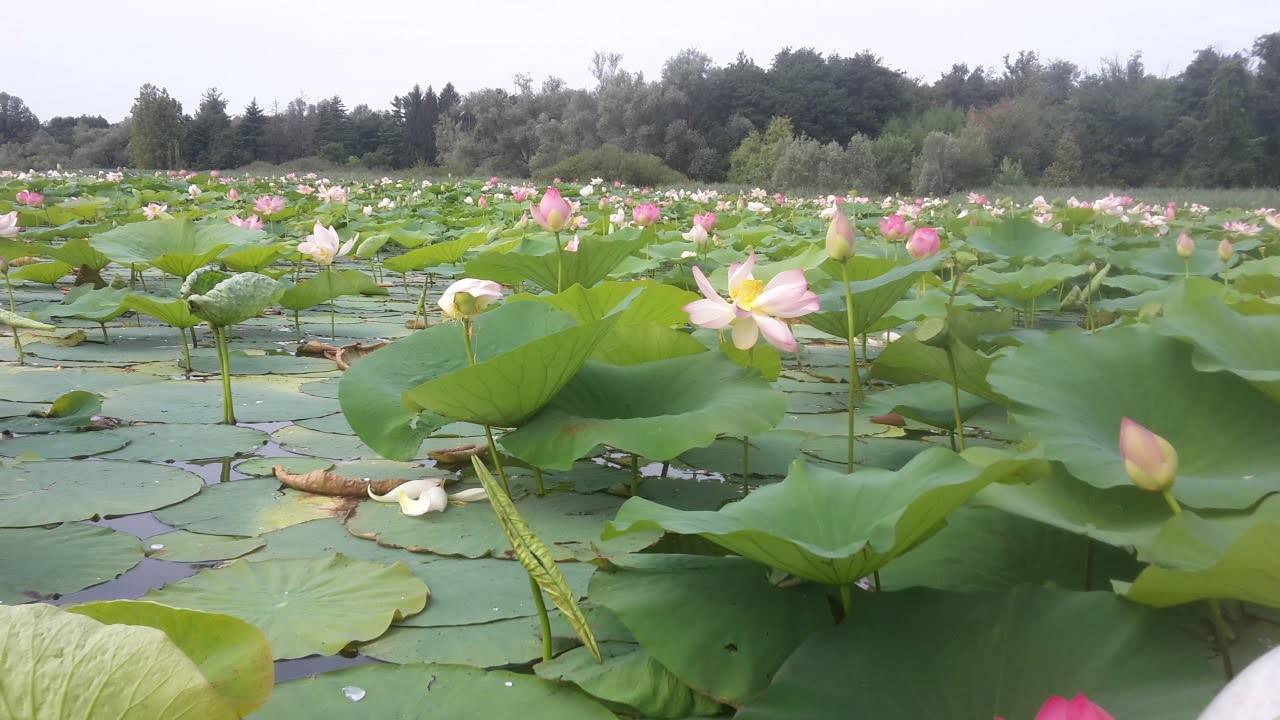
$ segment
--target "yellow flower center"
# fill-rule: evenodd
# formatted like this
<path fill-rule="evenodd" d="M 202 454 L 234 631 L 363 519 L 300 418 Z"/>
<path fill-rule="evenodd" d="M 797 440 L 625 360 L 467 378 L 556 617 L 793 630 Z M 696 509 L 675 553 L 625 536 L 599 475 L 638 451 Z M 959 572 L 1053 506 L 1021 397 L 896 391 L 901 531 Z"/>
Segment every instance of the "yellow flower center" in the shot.
<path fill-rule="evenodd" d="M 760 280 L 750 278 L 741 281 L 735 289 L 731 291 L 730 295 L 734 303 L 746 310 L 750 310 L 752 305 L 756 299 L 763 291 L 765 287 L 765 283 Z"/>

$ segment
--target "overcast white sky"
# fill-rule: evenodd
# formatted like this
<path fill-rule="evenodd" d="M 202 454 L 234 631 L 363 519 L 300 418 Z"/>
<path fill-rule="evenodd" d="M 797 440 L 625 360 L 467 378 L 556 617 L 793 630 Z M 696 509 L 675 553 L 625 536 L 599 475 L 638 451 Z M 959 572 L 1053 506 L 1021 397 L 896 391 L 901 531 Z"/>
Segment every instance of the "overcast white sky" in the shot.
<path fill-rule="evenodd" d="M 512 74 L 525 71 L 538 80 L 552 74 L 582 88 L 592 83 L 587 64 L 594 49 L 623 52 L 625 68 L 656 77 L 664 60 L 679 49 L 696 46 L 724 65 L 742 49 L 764 67 L 779 48 L 811 46 L 823 52 L 849 55 L 867 48 L 910 75 L 932 80 L 955 61 L 991 65 L 1018 49 L 1035 49 L 1045 58 L 1065 58 L 1092 69 L 1102 59 L 1141 51 L 1151 72 L 1177 74 L 1198 49 L 1211 45 L 1227 51 L 1246 49 L 1258 35 L 1280 30 L 1280 0 L 1076 0 L 1072 2 L 897 0 L 870 2 L 675 0 L 617 1 L 503 0 L 62 0 L 36 7 L 40 18 L 28 18 L 4 33 L 0 90 L 21 96 L 42 120 L 55 115 L 100 114 L 114 121 L 126 116 L 140 83 L 163 85 L 192 113 L 205 87 L 218 86 L 236 114 L 254 95 L 266 109 L 302 94 L 313 100 L 339 93 L 350 107 L 363 102 L 380 109 L 416 82 L 438 88 L 450 80 L 463 92 L 487 86 L 510 87 Z"/>

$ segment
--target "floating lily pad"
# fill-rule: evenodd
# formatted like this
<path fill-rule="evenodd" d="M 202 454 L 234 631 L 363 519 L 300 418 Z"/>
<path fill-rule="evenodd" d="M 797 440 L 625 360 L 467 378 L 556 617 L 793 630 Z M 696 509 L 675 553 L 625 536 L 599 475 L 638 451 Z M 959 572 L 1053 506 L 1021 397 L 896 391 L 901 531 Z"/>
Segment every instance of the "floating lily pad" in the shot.
<path fill-rule="evenodd" d="M 171 532 L 150 536 L 145 541 L 148 557 L 180 563 L 198 563 L 237 558 L 265 545 L 265 539 L 253 537 L 244 538 L 231 536 L 202 534 L 181 530 L 176 530 Z"/>
<path fill-rule="evenodd" d="M 222 425 L 197 425 L 163 423 L 120 427 L 110 432 L 128 441 L 128 446 L 105 455 L 111 459 L 161 461 L 187 461 L 228 457 L 250 454 L 267 441 L 267 434 L 253 428 Z"/>
<path fill-rule="evenodd" d="M 0 586 L 0 603 L 11 604 L 41 600 L 71 593 L 115 578 L 141 561 L 142 551 L 136 538 L 129 534 L 85 523 L 65 523 L 53 529 L 40 528 L 0 529 L 0 576 L 5 580 Z"/>
<path fill-rule="evenodd" d="M 273 477 L 246 479 L 216 484 L 205 488 L 197 497 L 156 513 L 157 519 L 173 527 L 200 533 L 252 537 L 300 523 L 333 516 L 345 505 L 341 498 L 310 494 L 287 488 L 281 489 L 280 483 Z"/>
<path fill-rule="evenodd" d="M 82 390 L 100 394 L 110 390 L 120 390 L 134 386 L 159 382 L 159 377 L 110 369 L 5 367 L 0 369 L 0 397 L 13 401 L 50 403 L 60 396 L 75 390 Z"/>
<path fill-rule="evenodd" d="M 229 350 L 232 375 L 266 375 L 270 374 L 293 375 L 300 375 L 335 371 L 335 364 L 326 358 L 300 357 L 284 353 L 249 353 L 243 350 Z M 195 351 L 191 353 L 193 371 L 208 374 L 219 374 L 220 368 L 215 349 Z"/>
<path fill-rule="evenodd" d="M 99 455 L 123 448 L 128 443 L 127 439 L 113 431 L 97 431 L 91 432 L 58 433 L 20 436 L 0 439 L 0 457 L 54 459 L 81 458 Z"/>
<path fill-rule="evenodd" d="M 110 517 L 145 512 L 176 503 L 198 493 L 203 484 L 198 476 L 180 469 L 148 464 L 113 460 L 77 461 L 24 462 L 0 467 L 0 527 L 24 527 L 87 519 L 99 516 Z"/>
<path fill-rule="evenodd" d="M 104 394 L 104 415 L 137 421 L 183 423 L 217 423 L 222 420 L 221 389 L 218 379 L 206 381 L 168 380 L 118 389 Z M 298 392 L 296 382 L 272 378 L 245 377 L 234 381 L 234 403 L 236 417 L 242 422 L 265 422 L 291 420 L 332 414 L 337 408 L 335 401 Z"/>
<path fill-rule="evenodd" d="M 430 662 L 456 664 L 487 668 L 524 664 L 540 659 L 542 655 L 541 633 L 538 619 L 530 617 L 517 617 L 478 624 L 432 627 L 395 626 L 377 640 L 360 647 L 362 654 L 388 662 L 403 664 Z M 560 652 L 575 646 L 576 639 L 571 632 L 566 636 L 553 636 L 553 651 Z M 519 585 L 528 598 L 529 587 L 527 579 Z"/>
<path fill-rule="evenodd" d="M 429 594 L 426 584 L 415 578 L 404 564 L 386 566 L 336 555 L 304 560 L 269 560 L 251 563 L 242 559 L 215 570 L 207 570 L 148 594 L 145 598 L 169 605 L 232 615 L 259 627 L 267 636 L 275 659 L 295 658 L 313 654 L 332 655 L 353 641 L 366 641 L 381 635 L 392 622 L 421 611 Z"/>

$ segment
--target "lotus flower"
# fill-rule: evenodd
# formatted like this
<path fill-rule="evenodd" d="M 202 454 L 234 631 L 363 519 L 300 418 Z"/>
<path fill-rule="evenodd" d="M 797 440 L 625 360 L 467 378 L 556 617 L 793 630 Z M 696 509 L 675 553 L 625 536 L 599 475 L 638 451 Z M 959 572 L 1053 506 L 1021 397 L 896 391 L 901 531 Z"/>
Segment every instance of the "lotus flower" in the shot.
<path fill-rule="evenodd" d="M 594 190 L 594 185 L 584 185 L 579 190 L 579 195 L 584 198 L 589 197 L 593 194 Z"/>
<path fill-rule="evenodd" d="M 687 241 L 691 242 L 697 246 L 702 246 L 708 241 L 708 234 L 703 226 L 695 223 L 689 232 L 682 233 L 682 237 Z"/>
<path fill-rule="evenodd" d="M 344 244 L 340 244 L 340 239 L 334 227 L 325 227 L 318 220 L 313 227 L 313 233 L 305 238 L 297 247 L 298 252 L 308 255 L 315 261 L 321 265 L 328 266 L 339 257 L 349 254 L 357 241 L 357 237 L 353 237 Z"/>
<path fill-rule="evenodd" d="M 967 200 L 970 204 L 979 205 L 987 205 L 988 199 L 984 195 L 972 192 L 967 195 Z"/>
<path fill-rule="evenodd" d="M 906 244 L 907 251 L 913 259 L 918 261 L 936 254 L 940 248 L 940 242 L 939 235 L 936 229 L 931 227 L 924 227 L 915 230 L 911 237 Z"/>
<path fill-rule="evenodd" d="M 1223 238 L 1218 245 L 1217 250 L 1220 260 L 1225 263 L 1229 261 L 1234 253 L 1234 248 L 1231 242 L 1227 238 Z"/>
<path fill-rule="evenodd" d="M 885 239 L 892 242 L 905 238 L 912 232 L 913 226 L 907 221 L 903 215 L 895 213 L 880 220 L 879 225 L 880 230 Z"/>
<path fill-rule="evenodd" d="M 187 190 L 188 198 L 194 199 L 198 198 L 202 192 L 200 187 L 194 184 L 190 184 Z"/>
<path fill-rule="evenodd" d="M 1184 259 L 1188 259 L 1194 254 L 1195 246 L 1190 236 L 1184 231 L 1178 237 L 1175 244 L 1175 249 L 1178 256 Z"/>
<path fill-rule="evenodd" d="M 16 194 L 15 199 L 19 204 L 30 206 L 39 206 L 44 200 L 44 196 L 38 192 L 26 190 L 22 190 Z"/>
<path fill-rule="evenodd" d="M 348 198 L 348 193 L 346 189 L 338 186 L 332 187 L 322 187 L 318 192 L 317 197 L 324 203 L 340 204 L 346 202 Z"/>
<path fill-rule="evenodd" d="M 1178 453 L 1169 441 L 1126 416 L 1121 422 L 1119 445 L 1126 472 L 1135 486 L 1145 490 L 1163 492 L 1172 486 L 1178 470 Z"/>
<path fill-rule="evenodd" d="M 570 223 L 573 211 L 568 202 L 563 199 L 558 190 L 549 186 L 538 204 L 532 207 L 533 220 L 549 232 L 559 232 L 567 227 Z"/>
<path fill-rule="evenodd" d="M 637 225 L 644 227 L 658 222 L 661 218 L 661 214 L 659 208 L 654 203 L 643 203 L 632 209 L 632 218 Z"/>
<path fill-rule="evenodd" d="M 717 215 L 713 212 L 695 214 L 693 220 L 694 225 L 700 226 L 707 234 L 712 233 L 717 222 Z"/>
<path fill-rule="evenodd" d="M 529 199 L 532 193 L 530 189 L 526 187 L 514 187 L 511 189 L 512 199 L 518 203 L 522 203 Z"/>
<path fill-rule="evenodd" d="M 447 317 L 460 320 L 470 318 L 481 312 L 488 304 L 502 296 L 502 287 L 494 281 L 465 278 L 453 283 L 447 288 L 438 301 L 438 305 Z"/>
<path fill-rule="evenodd" d="M 1073 699 L 1069 700 L 1061 696 L 1054 696 L 1047 699 L 1035 716 L 1035 720 L 1114 720 L 1113 716 L 1081 694 L 1077 694 Z"/>
<path fill-rule="evenodd" d="M 263 221 L 256 215 L 251 215 L 246 218 L 241 218 L 237 215 L 233 215 L 228 218 L 229 223 L 237 227 L 252 230 L 259 230 L 263 228 Z"/>
<path fill-rule="evenodd" d="M 855 236 L 853 228 L 848 221 L 844 213 L 834 206 L 835 210 L 827 230 L 825 244 L 827 255 L 837 261 L 842 261 L 854 254 L 855 242 Z"/>
<path fill-rule="evenodd" d="M 167 211 L 167 204 L 148 203 L 142 210 L 144 216 L 146 220 L 153 220 L 169 218 Z"/>
<path fill-rule="evenodd" d="M 5 214 L 0 214 L 0 237 L 12 237 L 17 235 L 21 229 L 18 225 L 18 215 L 16 210 Z"/>
<path fill-rule="evenodd" d="M 269 216 L 282 211 L 286 205 L 286 201 L 284 197 L 276 195 L 271 196 L 260 196 L 256 198 L 253 207 L 254 211 L 260 215 Z"/>
<path fill-rule="evenodd" d="M 569 252 L 577 252 L 579 248 L 580 242 L 579 236 L 575 234 L 573 238 L 564 245 L 564 251 Z"/>
<path fill-rule="evenodd" d="M 228 190 L 227 195 L 227 200 L 234 202 L 239 200 L 240 195 L 237 189 L 233 187 Z"/>
<path fill-rule="evenodd" d="M 1224 231 L 1250 237 L 1258 235 L 1262 229 L 1259 225 L 1241 221 L 1233 221 L 1223 223 L 1223 227 Z"/>
<path fill-rule="evenodd" d="M 798 269 L 781 272 L 766 284 L 751 275 L 757 258 L 754 253 L 743 263 L 735 263 L 729 267 L 729 302 L 719 296 L 699 267 L 694 266 L 693 275 L 704 298 L 690 303 L 683 308 L 694 325 L 717 330 L 731 326 L 733 345 L 742 351 L 753 347 L 762 332 L 768 342 L 781 350 L 792 352 L 797 346 L 794 336 L 786 323 L 779 319 L 796 318 L 819 310 L 818 297 L 809 290 L 803 271 Z"/>

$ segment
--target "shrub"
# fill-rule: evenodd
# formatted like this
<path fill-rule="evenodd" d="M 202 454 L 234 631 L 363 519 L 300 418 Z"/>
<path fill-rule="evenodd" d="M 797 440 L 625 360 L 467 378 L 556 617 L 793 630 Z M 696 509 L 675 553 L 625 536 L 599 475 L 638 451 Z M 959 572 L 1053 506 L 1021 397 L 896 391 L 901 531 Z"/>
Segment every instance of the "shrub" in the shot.
<path fill-rule="evenodd" d="M 665 165 L 657 156 L 625 151 L 613 145 L 605 145 L 599 148 L 578 153 L 538 172 L 537 177 L 543 180 L 556 177 L 569 181 L 586 181 L 593 177 L 600 177 L 636 185 L 660 185 L 687 182 L 689 178 Z"/>
<path fill-rule="evenodd" d="M 753 129 L 730 156 L 729 182 L 761 186 L 771 183 L 779 158 L 793 137 L 793 126 L 789 118 L 775 117 L 763 134 Z"/>
<path fill-rule="evenodd" d="M 886 192 L 895 193 L 907 192 L 911 189 L 912 183 L 913 160 L 915 153 L 914 145 L 910 139 L 902 134 L 884 133 L 874 141 L 872 148 L 876 173 L 880 189 Z"/>
<path fill-rule="evenodd" d="M 914 163 L 914 192 L 923 195 L 940 195 L 964 188 L 981 186 L 990 180 L 991 156 L 979 132 L 968 128 L 957 137 L 941 132 L 932 132 L 925 139 L 921 153 Z"/>

